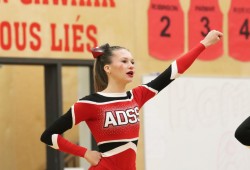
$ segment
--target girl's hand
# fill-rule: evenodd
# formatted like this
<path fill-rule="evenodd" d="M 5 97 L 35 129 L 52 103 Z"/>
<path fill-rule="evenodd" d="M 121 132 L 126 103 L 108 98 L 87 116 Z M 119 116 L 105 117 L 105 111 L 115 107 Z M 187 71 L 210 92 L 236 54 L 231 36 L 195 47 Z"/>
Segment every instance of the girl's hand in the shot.
<path fill-rule="evenodd" d="M 89 150 L 87 150 L 84 157 L 92 166 L 94 166 L 98 165 L 98 164 L 102 157 L 100 152 Z"/>
<path fill-rule="evenodd" d="M 209 32 L 206 36 L 200 43 L 202 43 L 205 47 L 209 47 L 210 46 L 217 43 L 221 38 L 223 35 L 221 32 L 214 30 L 213 30 Z"/>

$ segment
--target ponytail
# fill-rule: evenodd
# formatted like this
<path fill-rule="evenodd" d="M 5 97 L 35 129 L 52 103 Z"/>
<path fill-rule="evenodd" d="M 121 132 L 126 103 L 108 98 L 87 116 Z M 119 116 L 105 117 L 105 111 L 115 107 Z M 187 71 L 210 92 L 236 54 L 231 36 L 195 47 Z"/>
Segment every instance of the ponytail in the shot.
<path fill-rule="evenodd" d="M 109 46 L 109 44 L 104 44 L 104 45 L 92 49 L 92 54 L 95 59 L 93 71 L 94 75 L 94 86 L 95 92 L 103 91 L 103 90 L 107 88 L 108 84 L 108 78 L 107 74 L 104 69 L 104 66 L 108 64 L 111 64 L 111 56 L 113 55 L 113 51 L 121 49 L 125 49 L 125 48 L 118 46 Z"/>

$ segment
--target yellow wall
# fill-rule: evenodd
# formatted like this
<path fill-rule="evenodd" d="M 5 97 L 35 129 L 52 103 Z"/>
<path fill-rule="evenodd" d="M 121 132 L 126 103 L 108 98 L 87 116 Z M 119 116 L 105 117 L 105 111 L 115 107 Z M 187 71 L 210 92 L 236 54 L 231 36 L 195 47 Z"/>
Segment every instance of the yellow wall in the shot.
<path fill-rule="evenodd" d="M 45 151 L 45 147 L 39 143 L 40 134 L 44 128 L 45 122 L 44 111 L 44 102 L 43 71 L 42 67 L 38 67 L 29 66 L 31 67 L 9 66 L 2 66 L 0 73 L 0 86 L 1 90 L 0 94 L 0 121 L 1 119 L 0 127 L 1 145 L 0 149 L 1 153 L 0 160 L 0 169 L 44 169 Z"/>
<path fill-rule="evenodd" d="M 21 4 L 21 1 L 9 1 L 9 3 L 0 2 L 0 10 L 2 14 L 0 18 L 0 22 L 5 21 L 12 23 L 16 21 L 29 23 L 36 22 L 40 23 L 42 29 L 39 33 L 42 43 L 41 49 L 37 51 L 33 51 L 28 48 L 26 50 L 20 51 L 14 47 L 9 50 L 0 49 L 1 56 L 28 57 L 79 58 L 90 59 L 90 53 L 85 50 L 84 52 L 62 51 L 57 52 L 51 51 L 50 23 L 56 23 L 58 27 L 57 33 L 59 37 L 63 37 L 64 33 L 61 28 L 65 24 L 81 24 L 85 26 L 93 24 L 96 26 L 97 30 L 96 38 L 99 44 L 108 42 L 112 45 L 119 45 L 127 47 L 131 51 L 135 58 L 137 70 L 135 80 L 128 88 L 131 88 L 141 83 L 142 75 L 148 74 L 154 72 L 162 72 L 172 61 L 161 61 L 155 59 L 148 55 L 147 12 L 149 4 L 149 0 L 129 0 L 125 1 L 117 0 L 115 8 L 108 7 L 104 8 L 99 7 L 50 5 L 27 5 Z M 0 156 L 0 169 L 28 169 L 41 170 L 45 169 L 45 147 L 39 140 L 40 135 L 44 129 L 45 124 L 44 115 L 44 93 L 43 68 L 36 66 L 1 66 L 0 71 L 0 131 L 1 141 L 0 150 L 2 154 Z M 224 55 L 220 58 L 216 60 L 208 62 L 198 60 L 193 65 L 185 74 L 199 76 L 212 76 L 221 77 L 225 76 L 242 77 L 250 77 L 250 62 L 245 63 L 234 60 L 228 56 L 227 39 L 227 13 L 231 2 L 227 0 L 219 0 L 220 6 L 225 18 L 223 28 L 224 38 Z M 63 84 L 64 112 L 76 100 L 78 84 L 77 79 L 77 74 L 75 69 L 70 69 L 63 72 Z M 139 170 L 144 170 L 143 131 L 141 127 L 141 139 L 139 143 L 138 158 L 137 165 Z M 180 0 L 182 6 L 185 14 L 185 28 L 187 27 L 187 16 L 190 0 Z M 77 132 L 73 131 L 67 136 L 73 140 L 77 140 Z M 93 43 L 87 39 L 84 31 L 82 43 Z M 187 51 L 187 39 L 185 39 L 185 51 Z M 29 41 L 33 40 L 31 36 L 28 36 Z M 185 36 L 189 30 L 185 29 Z M 72 44 L 72 40 L 70 40 L 68 44 Z M 141 119 L 143 124 L 143 114 Z"/>

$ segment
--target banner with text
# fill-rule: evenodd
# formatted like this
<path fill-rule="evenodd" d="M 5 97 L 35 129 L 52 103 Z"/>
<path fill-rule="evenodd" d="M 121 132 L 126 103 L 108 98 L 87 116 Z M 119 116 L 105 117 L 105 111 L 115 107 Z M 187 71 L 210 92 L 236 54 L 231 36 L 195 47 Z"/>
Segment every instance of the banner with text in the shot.
<path fill-rule="evenodd" d="M 109 43 L 112 45 L 121 45 L 130 48 L 129 44 L 132 44 L 133 36 L 133 30 L 131 26 L 133 23 L 133 12 L 127 12 L 133 10 L 133 3 L 131 0 L 126 2 L 113 0 L 0 0 L 0 7 L 1 14 L 0 21 L 0 51 L 2 57 L 49 57 L 72 58 L 90 58 L 90 49 L 98 45 L 105 43 Z"/>

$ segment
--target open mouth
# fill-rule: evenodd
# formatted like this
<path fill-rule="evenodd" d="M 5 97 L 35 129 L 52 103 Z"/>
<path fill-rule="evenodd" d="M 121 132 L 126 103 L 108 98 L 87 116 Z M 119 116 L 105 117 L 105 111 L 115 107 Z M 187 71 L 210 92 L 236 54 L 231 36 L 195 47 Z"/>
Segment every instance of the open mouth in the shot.
<path fill-rule="evenodd" d="M 128 73 L 127 71 L 127 75 L 131 76 L 131 78 L 134 74 L 134 72 L 133 71 L 129 71 Z"/>

